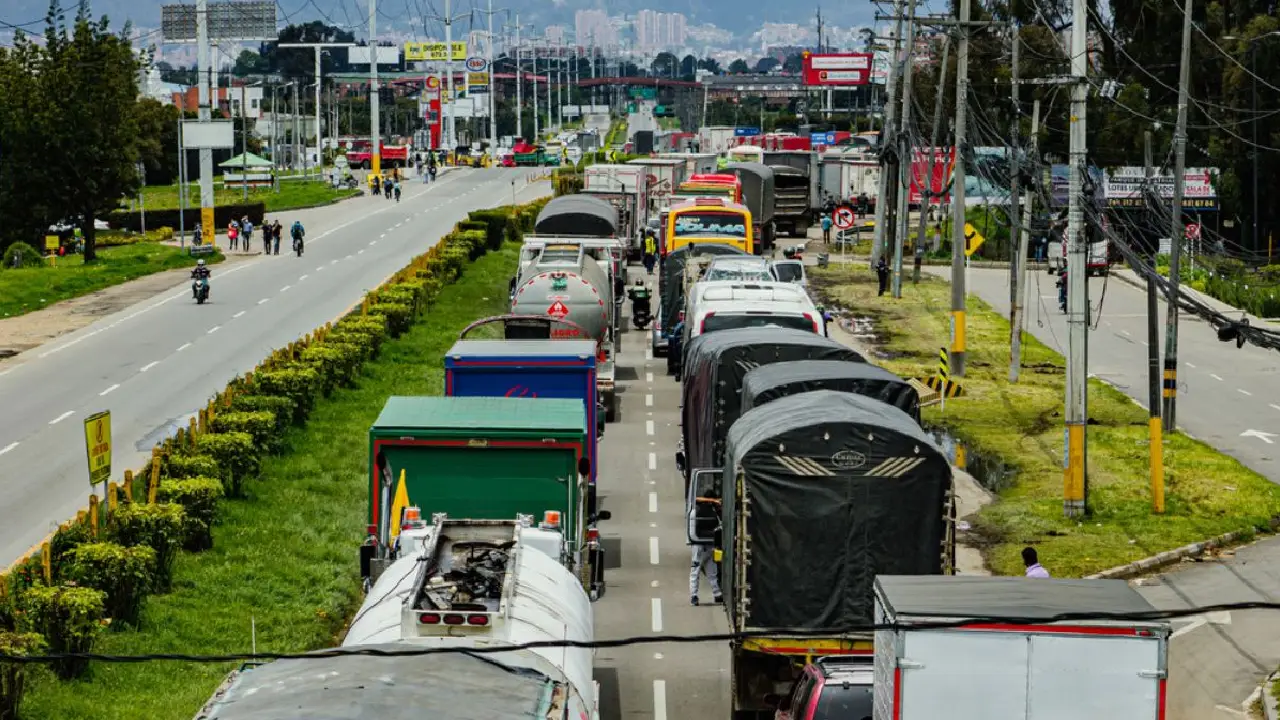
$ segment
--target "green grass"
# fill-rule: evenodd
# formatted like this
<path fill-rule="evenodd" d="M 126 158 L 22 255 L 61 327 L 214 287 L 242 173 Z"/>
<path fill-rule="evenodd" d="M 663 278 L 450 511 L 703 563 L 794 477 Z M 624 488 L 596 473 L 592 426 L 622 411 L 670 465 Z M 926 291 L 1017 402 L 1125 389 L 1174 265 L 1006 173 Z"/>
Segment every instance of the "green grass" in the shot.
<path fill-rule="evenodd" d="M 666 117 L 657 118 L 659 129 L 664 130 L 672 130 L 677 131 L 681 130 L 680 120 L 678 118 Z"/>
<path fill-rule="evenodd" d="M 250 189 L 247 196 L 250 203 L 264 202 L 267 212 L 277 212 L 323 205 L 361 194 L 359 190 L 333 189 L 327 182 L 298 180 L 281 181 L 279 194 L 270 188 Z M 142 191 L 146 210 L 179 209 L 179 186 L 175 184 L 163 186 L 148 186 Z M 245 202 L 243 189 L 217 187 L 215 191 L 215 202 L 217 206 L 236 205 Z M 197 184 L 191 184 L 187 202 L 199 203 L 199 188 Z"/>
<path fill-rule="evenodd" d="M 971 461 L 998 461 L 1016 473 L 998 493 L 999 500 L 978 512 L 973 528 L 987 541 L 983 550 L 990 568 L 998 574 L 1022 574 L 1020 550 L 1027 545 L 1037 546 L 1042 563 L 1057 577 L 1083 576 L 1228 532 L 1269 529 L 1270 518 L 1280 514 L 1280 487 L 1205 444 L 1179 434 L 1164 437 L 1166 511 L 1162 516 L 1152 513 L 1148 469 L 1148 414 L 1121 392 L 1097 380 L 1089 383 L 1088 463 L 1091 516 L 1082 522 L 1063 517 L 1063 444 L 1064 358 L 1025 335 L 1022 380 L 1016 384 L 1008 383 L 1009 323 L 972 295 L 968 299 L 966 392 L 968 396 L 926 409 L 925 423 L 944 428 L 965 443 Z M 835 267 L 813 272 L 813 281 L 839 306 L 876 319 L 876 330 L 890 359 L 876 361 L 903 377 L 928 377 L 936 374 L 939 350 L 949 342 L 950 285 L 935 279 L 905 285 L 902 300 L 876 296 L 873 274 L 862 268 Z"/>
<path fill-rule="evenodd" d="M 366 365 L 357 388 L 344 390 L 319 403 L 307 426 L 289 433 L 289 453 L 265 459 L 260 479 L 248 485 L 251 500 L 224 502 L 213 549 L 200 554 L 183 554 L 177 565 L 173 593 L 148 599 L 139 630 L 104 633 L 94 651 L 113 654 L 176 653 L 249 653 L 251 621 L 256 623 L 259 652 L 297 652 L 335 645 L 338 633 L 359 603 L 358 547 L 363 538 L 366 508 L 367 432 L 389 395 L 439 395 L 443 385 L 443 356 L 464 326 L 477 317 L 499 314 L 506 308 L 506 283 L 519 252 L 511 243 L 501 252 L 488 254 L 469 267 L 458 284 L 445 288 L 425 319 L 399 340 L 387 342 L 379 359 Z M 189 720 L 234 666 L 164 662 L 144 664 L 95 664 L 85 681 L 63 683 L 42 672 L 31 685 L 22 712 L 24 720 L 91 718 L 95 720 Z"/>
<path fill-rule="evenodd" d="M 140 242 L 131 244 L 99 249 L 96 262 L 86 265 L 78 255 L 57 259 L 57 265 L 37 268 L 0 269 L 0 318 L 12 317 L 45 308 L 54 303 L 84 295 L 163 270 L 194 266 L 197 259 L 187 255 L 183 249 L 157 243 Z M 199 256 L 209 263 L 221 262 L 223 257 L 216 253 Z"/>

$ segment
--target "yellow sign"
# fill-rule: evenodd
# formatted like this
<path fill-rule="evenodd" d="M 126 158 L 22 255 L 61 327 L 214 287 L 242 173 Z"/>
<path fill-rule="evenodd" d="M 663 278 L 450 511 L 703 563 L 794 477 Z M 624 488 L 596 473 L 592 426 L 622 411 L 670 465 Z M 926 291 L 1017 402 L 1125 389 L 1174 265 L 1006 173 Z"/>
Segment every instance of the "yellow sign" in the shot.
<path fill-rule="evenodd" d="M 490 81 L 488 72 L 469 72 L 467 78 L 467 82 L 468 86 L 488 86 Z"/>
<path fill-rule="evenodd" d="M 95 486 L 106 482 L 110 479 L 112 455 L 110 411 L 102 411 L 87 418 L 84 423 L 86 444 L 91 485 Z"/>
<path fill-rule="evenodd" d="M 215 222 L 214 207 L 201 208 L 202 237 L 199 241 L 203 244 L 214 244 L 215 240 Z"/>
<path fill-rule="evenodd" d="M 979 233 L 975 227 L 971 223 L 966 223 L 964 227 L 965 243 L 965 256 L 972 256 L 976 251 L 985 241 L 985 237 Z"/>
<path fill-rule="evenodd" d="M 445 42 L 406 42 L 404 50 L 405 61 L 443 61 L 448 60 Z M 465 41 L 452 43 L 452 61 L 465 61 L 467 57 L 467 45 Z"/>
<path fill-rule="evenodd" d="M 60 242 L 59 236 L 53 235 L 47 235 L 45 238 L 45 244 L 46 250 L 55 251 L 59 248 Z"/>

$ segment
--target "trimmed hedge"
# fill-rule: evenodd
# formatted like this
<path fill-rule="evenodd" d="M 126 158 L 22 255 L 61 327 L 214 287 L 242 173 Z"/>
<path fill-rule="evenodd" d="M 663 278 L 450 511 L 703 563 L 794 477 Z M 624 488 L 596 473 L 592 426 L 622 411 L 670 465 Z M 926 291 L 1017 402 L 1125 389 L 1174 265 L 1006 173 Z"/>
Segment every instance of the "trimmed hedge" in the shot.
<path fill-rule="evenodd" d="M 475 211 L 429 250 L 413 259 L 348 315 L 271 354 L 255 370 L 233 380 L 198 413 L 199 419 L 159 445 L 152 464 L 133 475 L 132 485 L 114 489 L 121 502 L 111 509 L 104 537 L 95 535 L 83 517 L 64 524 L 49 540 L 51 574 L 47 580 L 38 553 L 19 560 L 11 576 L 0 578 L 8 593 L 0 592 L 0 651 L 33 652 L 45 646 L 57 653 L 90 652 L 98 631 L 113 619 L 125 624 L 136 624 L 147 592 L 167 592 L 172 586 L 175 560 L 180 550 L 199 551 L 212 547 L 220 502 L 227 498 L 245 498 L 245 486 L 257 476 L 263 456 L 283 451 L 289 427 L 305 423 L 319 398 L 333 390 L 358 384 L 363 363 L 377 357 L 387 339 L 401 335 L 423 319 L 444 286 L 457 280 L 472 260 L 530 232 L 544 200 L 512 208 Z M 16 706 L 21 696 L 22 666 L 0 665 L 0 711 Z M 261 214 L 242 207 L 218 208 L 220 226 L 246 213 L 260 225 Z M 82 675 L 88 662 L 68 659 L 53 668 L 61 678 Z M 149 213 L 151 225 L 169 225 L 162 213 Z"/>
<path fill-rule="evenodd" d="M 25 690 L 27 664 L 0 662 L 0 720 L 16 720 L 19 716 L 19 710 Z M 0 654 L 11 656 L 27 656 L 40 654 L 47 648 L 43 637 L 36 633 L 23 633 L 0 631 Z"/>
<path fill-rule="evenodd" d="M 185 218 L 181 217 L 183 211 L 178 209 L 146 210 L 147 222 L 152 228 L 163 227 L 176 228 L 180 227 L 193 228 L 201 221 L 201 207 L 187 208 Z M 216 207 L 214 211 L 215 229 L 225 228 L 233 219 L 239 220 L 246 215 L 255 226 L 262 226 L 265 215 L 265 203 L 249 203 Z M 140 232 L 142 228 L 142 211 L 133 211 L 119 210 L 108 214 L 107 221 L 110 228 Z"/>

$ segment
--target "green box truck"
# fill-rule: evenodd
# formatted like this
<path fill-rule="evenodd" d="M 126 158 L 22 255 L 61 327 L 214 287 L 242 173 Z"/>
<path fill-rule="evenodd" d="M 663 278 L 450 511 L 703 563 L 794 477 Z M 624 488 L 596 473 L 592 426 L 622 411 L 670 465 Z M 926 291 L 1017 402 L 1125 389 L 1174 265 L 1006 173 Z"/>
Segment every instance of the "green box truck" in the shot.
<path fill-rule="evenodd" d="M 523 514 L 543 521 L 549 511 L 556 513 L 566 542 L 565 564 L 587 583 L 591 575 L 583 552 L 587 537 L 586 491 L 590 472 L 587 419 L 581 399 L 481 397 L 390 397 L 370 430 L 370 455 L 368 539 L 361 551 L 361 574 L 371 583 L 396 556 L 395 538 L 406 505 L 418 508 L 424 521 L 441 512 L 452 518 L 508 520 Z"/>

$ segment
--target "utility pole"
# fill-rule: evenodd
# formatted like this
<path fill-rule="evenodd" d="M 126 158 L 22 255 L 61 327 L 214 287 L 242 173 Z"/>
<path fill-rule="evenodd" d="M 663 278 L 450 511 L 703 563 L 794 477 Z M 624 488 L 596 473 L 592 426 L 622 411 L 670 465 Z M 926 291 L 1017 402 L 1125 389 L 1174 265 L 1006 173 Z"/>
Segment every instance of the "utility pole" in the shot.
<path fill-rule="evenodd" d="M 1010 382 L 1017 382 L 1022 356 L 1022 344 L 1023 326 L 1025 322 L 1025 309 L 1023 300 L 1026 294 L 1026 267 L 1030 234 L 1027 224 L 1027 220 L 1024 216 L 1021 228 L 1015 275 L 1018 289 L 1014 296 L 1011 319 L 1012 344 L 1010 376 Z M 1031 130 L 1032 157 L 1039 163 L 1038 141 L 1040 108 L 1040 101 L 1036 99 L 1033 103 Z M 1023 194 L 1023 201 L 1027 214 L 1031 215 L 1033 204 L 1033 188 L 1028 187 Z"/>
<path fill-rule="evenodd" d="M 515 13 L 515 64 L 516 86 L 516 138 L 523 138 L 522 127 L 522 118 L 523 112 L 522 97 L 523 73 L 521 61 L 521 47 L 519 13 Z"/>
<path fill-rule="evenodd" d="M 376 10 L 377 0 L 369 0 L 369 37 L 370 61 L 370 89 L 371 157 L 370 164 L 372 173 L 381 173 L 381 147 L 380 106 L 378 72 Z"/>
<path fill-rule="evenodd" d="M 353 43 L 280 43 L 277 47 L 291 47 L 298 48 L 309 47 L 314 49 L 314 75 L 316 84 L 315 97 L 316 146 L 319 174 L 323 176 L 323 162 L 321 120 L 322 67 L 322 53 L 325 48 L 338 47 L 351 47 Z"/>
<path fill-rule="evenodd" d="M 202 123 L 211 122 L 210 91 L 209 82 L 212 74 L 208 26 L 208 7 L 207 0 L 196 0 L 196 19 L 198 120 Z M 215 240 L 215 204 L 213 186 L 213 157 L 212 148 L 202 146 L 198 151 L 201 218 L 201 229 L 204 236 L 197 241 L 206 244 L 213 244 Z"/>
<path fill-rule="evenodd" d="M 554 126 L 555 116 L 552 95 L 552 81 L 554 76 L 554 72 L 552 64 L 552 45 L 548 39 L 547 54 L 547 67 L 546 90 L 546 106 L 548 114 L 547 130 Z"/>
<path fill-rule="evenodd" d="M 241 173 L 242 199 L 247 205 L 247 157 L 248 153 L 247 144 L 248 132 L 247 123 L 246 100 L 246 85 L 242 83 L 241 88 L 241 105 L 240 107 L 242 115 L 241 121 L 242 141 L 242 160 Z M 145 227 L 143 232 L 145 235 Z"/>
<path fill-rule="evenodd" d="M 896 0 L 895 5 L 896 22 L 894 34 L 894 44 L 886 89 L 881 136 L 886 141 L 896 133 L 896 93 L 898 74 L 900 68 L 901 38 L 903 25 L 902 0 Z M 873 266 L 878 262 L 885 248 L 886 218 L 889 192 L 897 187 L 896 176 L 896 163 L 882 163 L 880 183 L 875 212 L 871 261 Z"/>
<path fill-rule="evenodd" d="M 1157 287 L 1154 270 L 1147 278 L 1148 363 L 1149 385 L 1149 472 L 1152 491 L 1153 512 L 1164 513 L 1164 478 L 1161 411 L 1162 383 L 1159 342 Z M 1154 173 L 1151 131 L 1144 132 L 1144 162 L 1146 185 L 1144 193 L 1151 191 Z M 1156 264 L 1153 257 L 1152 268 Z"/>
<path fill-rule="evenodd" d="M 539 129 L 538 98 L 537 82 L 538 78 L 537 74 L 538 70 L 537 61 L 537 47 L 536 42 L 531 44 L 532 66 L 533 72 L 531 89 L 533 116 L 533 144 L 537 143 L 540 136 Z"/>
<path fill-rule="evenodd" d="M 1185 0 L 1176 127 L 1173 138 L 1175 155 L 1170 230 L 1171 247 L 1169 277 L 1169 295 L 1167 299 L 1165 341 L 1163 397 L 1163 424 L 1165 432 L 1174 432 L 1176 427 L 1177 361 L 1181 247 L 1185 233 L 1182 204 L 1184 191 L 1190 62 L 1190 46 L 1192 26 L 1192 0 Z"/>
<path fill-rule="evenodd" d="M 913 283 L 918 284 L 920 280 L 922 257 L 922 248 L 924 248 L 927 219 L 933 200 L 931 193 L 941 131 L 943 103 L 945 93 L 950 47 L 950 35 L 944 35 L 942 59 L 939 68 L 939 79 L 935 91 L 935 105 L 933 117 L 928 179 L 921 186 L 921 205 L 918 222 L 918 228 L 916 245 L 917 249 L 913 272 Z M 941 208 L 941 195 L 938 199 Z"/>
<path fill-rule="evenodd" d="M 457 147 L 455 110 L 457 98 L 454 93 L 453 76 L 453 60 L 451 0 L 444 0 L 444 16 L 443 20 L 445 33 L 446 71 L 446 96 L 448 100 L 447 127 L 445 135 L 448 141 L 446 148 L 447 152 L 453 153 Z"/>
<path fill-rule="evenodd" d="M 1074 80 L 1069 117 L 1069 201 L 1067 239 L 1067 289 L 1068 343 L 1065 408 L 1066 432 L 1066 466 L 1064 476 L 1064 511 L 1067 517 L 1078 517 L 1087 513 L 1087 377 L 1088 304 L 1086 268 L 1087 248 L 1083 190 L 1084 175 L 1087 170 L 1087 115 L 1088 29 L 1086 0 L 1073 0 L 1073 22 L 1071 42 L 1071 74 Z"/>
<path fill-rule="evenodd" d="M 966 245 L 965 230 L 967 205 L 965 192 L 966 170 L 965 154 L 967 147 L 967 105 L 969 82 L 969 39 L 971 15 L 971 0 L 960 0 L 958 30 L 959 34 L 955 121 L 955 157 L 951 198 L 952 220 L 952 266 L 951 270 L 952 312 L 949 367 L 951 376 L 963 379 L 965 372 L 966 348 Z M 1081 18 L 1086 17 L 1082 11 L 1073 17 Z M 1078 4 L 1084 0 L 1075 0 Z"/>
<path fill-rule="evenodd" d="M 908 227 L 910 180 L 913 175 L 913 149 L 909 133 L 899 132 L 900 142 L 898 170 L 894 182 L 899 185 L 897 204 L 892 275 L 892 296 L 900 299 L 902 295 L 902 272 L 904 245 Z M 910 127 L 911 119 L 914 54 L 916 0 L 908 0 L 906 44 L 906 56 L 904 62 L 902 93 L 902 107 L 899 127 Z M 905 163 L 910 172 L 904 174 L 901 167 Z"/>
<path fill-rule="evenodd" d="M 299 85 L 295 83 L 293 86 L 293 111 L 292 115 L 293 125 L 292 140 L 291 144 L 294 169 L 297 169 L 298 161 L 298 157 L 301 151 L 302 143 L 300 138 L 301 132 L 299 120 L 300 116 L 299 99 Z"/>
<path fill-rule="evenodd" d="M 487 20 L 488 18 L 488 34 L 487 39 L 489 82 L 488 103 L 489 117 L 488 130 L 490 150 L 496 159 L 496 153 L 493 148 L 497 147 L 495 100 L 496 90 L 496 83 L 494 77 L 495 72 L 494 67 L 495 54 L 494 49 L 493 16 L 494 12 L 492 0 L 488 0 Z M 517 106 L 517 115 L 519 110 Z"/>
<path fill-rule="evenodd" d="M 1013 20 L 1010 24 L 1012 33 L 1011 86 L 1012 116 L 1010 162 L 1011 173 L 1010 194 L 1009 199 L 1011 231 L 1010 238 L 1014 254 L 1010 266 L 1010 298 L 1011 302 L 1010 325 L 1010 382 L 1017 382 L 1020 365 L 1020 329 L 1016 318 L 1020 311 L 1021 297 L 1025 290 L 1021 284 L 1022 272 L 1025 267 L 1022 222 L 1020 184 L 1021 160 L 1020 127 L 1021 123 L 1020 88 L 1020 25 Z"/>

